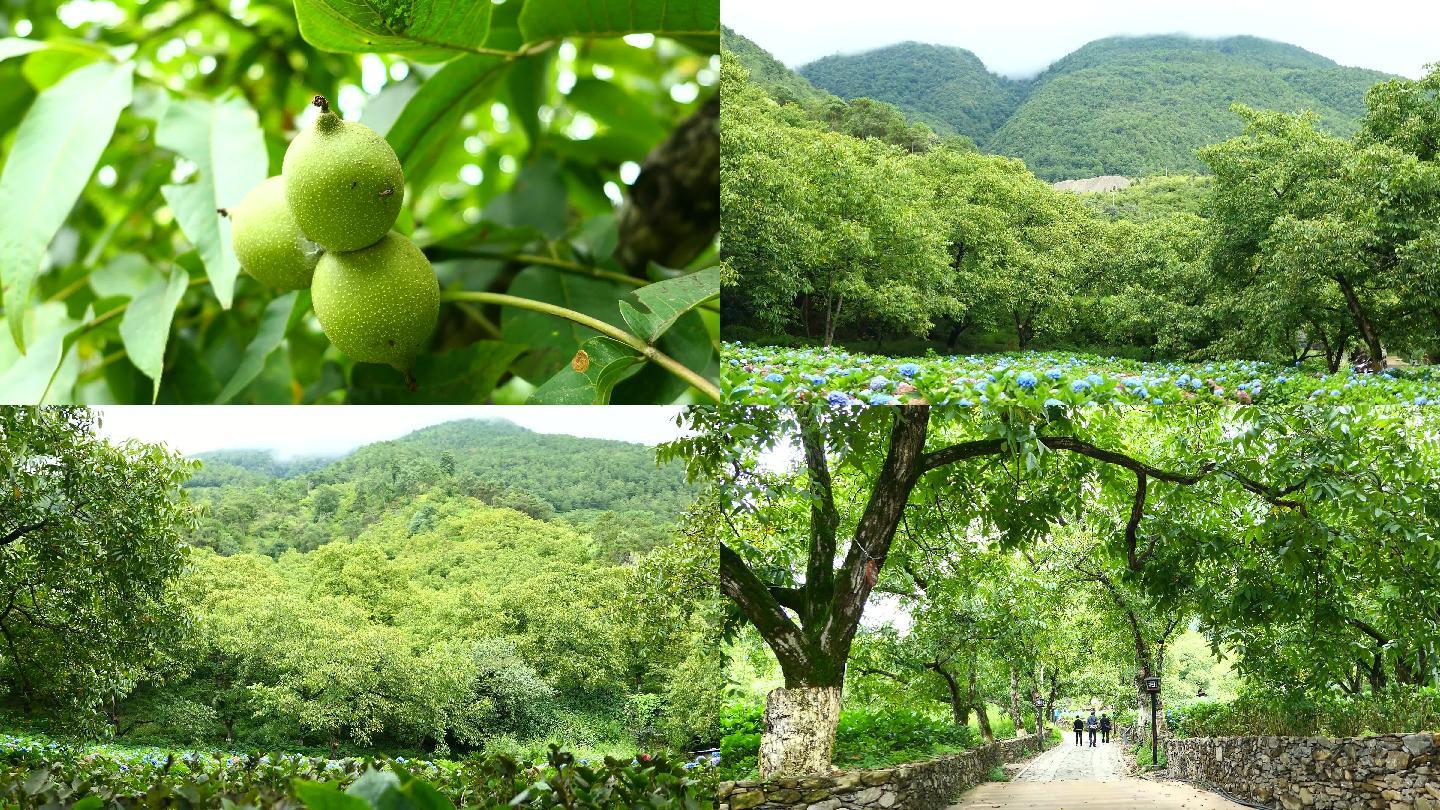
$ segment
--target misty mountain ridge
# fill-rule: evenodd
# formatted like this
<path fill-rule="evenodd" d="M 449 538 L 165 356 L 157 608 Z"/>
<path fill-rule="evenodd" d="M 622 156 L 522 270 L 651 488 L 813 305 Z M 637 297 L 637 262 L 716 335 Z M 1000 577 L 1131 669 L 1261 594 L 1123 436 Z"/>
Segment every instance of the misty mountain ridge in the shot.
<path fill-rule="evenodd" d="M 1378 71 L 1345 66 L 1297 46 L 1251 36 L 1208 39 L 1182 35 L 1115 36 L 1090 42 L 1028 79 L 1009 78 L 990 71 L 975 53 L 962 48 L 907 42 L 859 53 L 829 55 L 791 71 L 740 34 L 728 31 L 723 43 L 752 74 L 752 79 L 782 100 L 870 98 L 890 104 L 943 135 L 966 135 L 984 151 L 1021 158 L 1040 177 L 1052 181 L 1112 174 L 1132 176 L 1207 170 L 1194 154 L 1196 148 L 1240 134 L 1240 120 L 1229 110 L 1233 103 L 1288 112 L 1314 111 L 1324 129 L 1338 135 L 1352 135 L 1364 113 L 1365 90 L 1393 76 Z M 798 80 L 815 89 L 810 97 L 794 88 Z"/>

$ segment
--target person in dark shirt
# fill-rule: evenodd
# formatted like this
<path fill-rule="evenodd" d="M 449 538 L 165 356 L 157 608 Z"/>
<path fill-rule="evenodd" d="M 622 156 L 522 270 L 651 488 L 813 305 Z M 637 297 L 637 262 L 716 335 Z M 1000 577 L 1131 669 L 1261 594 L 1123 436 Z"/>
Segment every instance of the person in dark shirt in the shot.
<path fill-rule="evenodd" d="M 1073 723 L 1073 729 L 1075 736 L 1075 745 L 1078 746 L 1082 745 L 1082 736 L 1084 728 L 1084 723 L 1078 714 Z"/>
<path fill-rule="evenodd" d="M 1102 742 L 1108 744 L 1111 730 L 1112 728 L 1112 722 L 1108 715 L 1109 714 L 1102 714 L 1100 721 L 1100 727 L 1102 738 Z"/>

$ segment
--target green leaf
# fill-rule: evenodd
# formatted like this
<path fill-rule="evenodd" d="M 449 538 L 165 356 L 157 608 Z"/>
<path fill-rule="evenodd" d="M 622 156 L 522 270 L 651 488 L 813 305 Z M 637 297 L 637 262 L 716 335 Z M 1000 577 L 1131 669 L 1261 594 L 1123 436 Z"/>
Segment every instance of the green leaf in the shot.
<path fill-rule="evenodd" d="M 385 136 L 401 161 L 407 182 L 416 186 L 420 184 L 442 145 L 456 134 L 461 116 L 493 96 L 498 82 L 512 63 L 496 56 L 468 55 L 449 64 L 423 83 L 388 130 Z"/>
<path fill-rule="evenodd" d="M 499 378 L 524 350 L 524 346 L 494 341 L 479 341 L 464 347 L 438 354 L 425 354 L 418 359 L 412 373 L 416 382 L 416 390 L 410 391 L 403 376 L 390 367 L 373 364 L 356 364 L 352 372 L 347 402 L 363 404 L 481 404 L 487 400 Z"/>
<path fill-rule="evenodd" d="M 0 274 L 4 306 L 14 342 L 23 352 L 25 345 L 23 323 L 34 279 L 38 274 L 48 246 L 76 202 L 112 133 L 120 113 L 131 101 L 134 64 L 118 65 L 98 63 L 79 69 L 38 96 L 19 127 L 0 178 Z"/>
<path fill-rule="evenodd" d="M 248 345 L 237 369 L 222 391 L 215 399 L 215 404 L 225 404 L 244 389 L 259 374 L 268 358 L 283 340 L 291 319 L 304 309 L 299 290 L 275 298 L 267 305 L 255 338 Z"/>
<path fill-rule="evenodd" d="M 597 337 L 586 342 L 571 360 L 570 364 L 538 388 L 528 401 L 533 404 L 608 404 L 615 385 L 637 371 L 644 360 L 635 350 L 611 338 Z"/>
<path fill-rule="evenodd" d="M 420 62 L 439 62 L 474 49 L 487 39 L 493 3 L 470 0 L 294 0 L 300 33 L 305 40 L 321 50 L 355 53 L 387 52 L 401 54 Z"/>
<path fill-rule="evenodd" d="M 543 351 L 520 372 L 533 381 L 548 378 L 587 341 L 599 335 L 594 331 L 566 319 L 506 306 L 501 312 L 501 333 L 506 342 L 525 344 Z M 612 282 L 562 273 L 549 268 L 531 267 L 518 274 L 508 289 L 509 294 L 540 301 L 551 302 L 624 328 L 616 303 L 627 290 Z"/>
<path fill-rule="evenodd" d="M 197 170 L 194 182 L 183 185 L 165 185 L 161 190 L 183 232 L 199 252 L 217 299 L 227 310 L 232 302 L 235 279 L 240 269 L 231 244 L 229 220 L 217 213 L 217 209 L 238 205 L 245 195 L 267 177 L 268 161 L 263 134 L 254 111 L 242 98 L 234 96 L 213 102 L 190 98 L 170 105 L 158 125 L 157 143 L 195 163 Z"/>
<path fill-rule="evenodd" d="M 565 233 L 568 195 L 560 170 L 560 163 L 548 155 L 524 165 L 510 189 L 490 202 L 482 214 L 482 218 L 509 227 L 533 226 L 550 238 L 558 238 Z"/>
<path fill-rule="evenodd" d="M 618 3 L 607 0 L 527 0 L 520 14 L 520 26 L 526 42 L 569 36 L 590 37 L 612 37 L 645 32 L 672 37 L 688 37 L 719 34 L 720 0 L 633 0 L 627 3 Z"/>
<path fill-rule="evenodd" d="M 402 81 L 387 83 L 379 93 L 366 102 L 360 121 L 383 136 L 387 135 L 404 110 L 423 85 L 412 76 Z"/>
<path fill-rule="evenodd" d="M 311 810 L 369 810 L 371 803 L 358 796 L 341 793 L 336 785 L 300 780 L 295 780 L 294 785 L 295 795 Z"/>
<path fill-rule="evenodd" d="M 0 39 L 0 61 L 16 56 L 23 55 L 45 48 L 48 44 L 43 41 L 12 37 Z"/>
<path fill-rule="evenodd" d="M 80 800 L 71 806 L 71 810 L 100 810 L 104 805 L 103 801 L 99 796 L 91 795 Z"/>
<path fill-rule="evenodd" d="M 128 356 L 135 366 L 154 381 L 152 400 L 157 396 L 163 371 L 163 360 L 174 312 L 188 285 L 188 275 L 178 266 L 172 269 L 169 279 L 156 280 L 131 302 L 123 316 L 119 331 Z"/>
<path fill-rule="evenodd" d="M 550 71 L 554 49 L 548 49 L 540 53 L 522 60 L 511 70 L 507 78 L 507 87 L 512 114 L 517 118 L 526 134 L 530 153 L 535 154 L 540 139 L 541 129 L 539 110 L 546 100 L 551 87 Z"/>
<path fill-rule="evenodd" d="M 718 377 L 718 355 L 700 312 L 693 310 L 684 314 L 656 343 L 658 349 L 682 364 L 713 380 Z M 690 388 L 689 383 L 657 364 L 648 363 L 640 372 L 624 381 L 612 394 L 611 401 L 617 404 L 651 404 L 659 402 L 672 402 Z"/>
<path fill-rule="evenodd" d="M 389 791 L 398 787 L 400 782 L 398 775 L 392 772 L 377 770 L 372 767 L 368 769 L 346 789 L 345 793 L 350 796 L 359 798 L 372 805 L 378 804 L 382 796 Z"/>
<path fill-rule="evenodd" d="M 88 278 L 88 284 L 100 298 L 118 296 L 133 299 L 142 293 L 152 282 L 160 277 L 160 273 L 143 255 L 136 253 L 123 253 L 115 256 L 103 267 L 92 272 Z"/>
<path fill-rule="evenodd" d="M 67 402 L 78 371 L 78 359 L 67 356 L 70 333 L 81 324 L 69 318 L 63 303 L 51 302 L 31 309 L 27 314 L 27 327 L 37 338 L 23 356 L 12 343 L 0 341 L 0 401 L 10 404 L 55 404 Z"/>
<path fill-rule="evenodd" d="M 619 305 L 621 313 L 633 332 L 649 343 L 654 343 L 681 315 L 707 300 L 720 295 L 719 267 L 711 267 L 691 274 L 648 285 L 634 291 L 633 295 L 646 312 L 622 300 Z"/>

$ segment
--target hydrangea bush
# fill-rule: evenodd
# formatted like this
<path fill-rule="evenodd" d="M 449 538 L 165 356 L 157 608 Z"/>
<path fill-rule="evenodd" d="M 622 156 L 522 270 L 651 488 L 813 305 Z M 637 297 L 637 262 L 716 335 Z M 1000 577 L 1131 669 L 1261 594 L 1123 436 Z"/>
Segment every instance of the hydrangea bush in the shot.
<path fill-rule="evenodd" d="M 1421 406 L 1440 404 L 1440 371 L 1433 367 L 1394 368 L 1378 374 L 1359 374 L 1350 370 L 1328 374 L 1256 361 L 1197 363 L 1152 363 L 1075 353 L 1037 352 L 914 358 L 888 358 L 835 349 L 770 347 L 728 342 L 723 347 L 723 388 L 727 401 L 746 404 L 788 405 L 822 400 L 837 408 L 918 403 L 965 408 L 1004 404 L 1027 406 L 1055 418 L 1094 404 L 1164 405 L 1185 403 L 1246 404 L 1287 404 L 1319 400 L 1344 404 L 1401 404 Z"/>
<path fill-rule="evenodd" d="M 695 809 L 713 807 L 718 755 L 705 754 L 683 763 L 643 753 L 627 761 L 607 757 L 600 763 L 579 759 L 553 745 L 545 761 L 524 764 L 503 754 L 457 762 L 379 758 L 330 759 L 290 754 L 207 752 L 192 751 L 175 753 L 95 751 L 36 738 L 0 735 L 0 806 L 145 807 L 224 808 L 363 808 L 371 806 L 433 808 L 569 807 L 614 810 L 636 807 Z"/>

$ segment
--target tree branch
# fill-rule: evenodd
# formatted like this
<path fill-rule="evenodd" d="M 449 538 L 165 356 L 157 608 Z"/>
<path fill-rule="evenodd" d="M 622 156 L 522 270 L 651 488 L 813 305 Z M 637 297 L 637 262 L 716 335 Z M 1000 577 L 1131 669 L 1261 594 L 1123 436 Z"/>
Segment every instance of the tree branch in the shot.
<path fill-rule="evenodd" d="M 847 553 L 829 622 L 821 638 L 822 645 L 829 651 L 846 650 L 856 630 L 861 612 L 882 568 L 910 495 L 922 472 L 923 452 L 928 429 L 929 406 L 923 405 L 908 405 L 895 410 L 888 451 L 854 535 L 854 539 Z"/>
<path fill-rule="evenodd" d="M 804 408 L 797 415 L 801 430 L 801 437 L 810 490 L 810 533 L 805 586 L 803 595 L 806 606 L 799 611 L 803 620 L 807 622 L 820 611 L 829 609 L 834 595 L 836 541 L 839 519 L 833 497 L 832 480 L 829 471 L 825 437 L 818 424 L 818 418 L 813 411 Z"/>
<path fill-rule="evenodd" d="M 805 639 L 799 629 L 772 595 L 768 586 L 760 580 L 728 545 L 722 542 L 720 546 L 720 559 L 721 589 L 741 610 L 766 640 L 781 666 L 788 683 L 791 677 L 803 673 L 807 659 Z"/>

